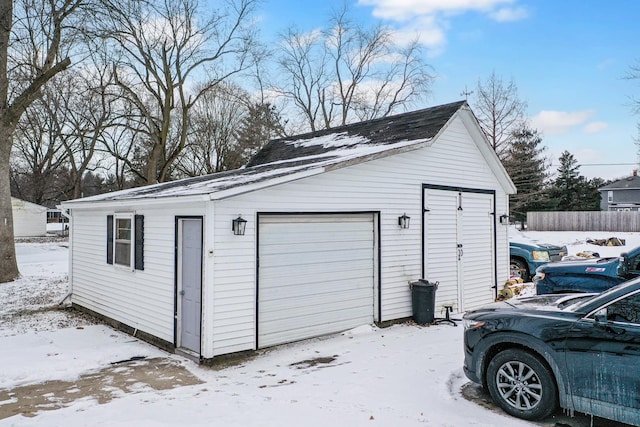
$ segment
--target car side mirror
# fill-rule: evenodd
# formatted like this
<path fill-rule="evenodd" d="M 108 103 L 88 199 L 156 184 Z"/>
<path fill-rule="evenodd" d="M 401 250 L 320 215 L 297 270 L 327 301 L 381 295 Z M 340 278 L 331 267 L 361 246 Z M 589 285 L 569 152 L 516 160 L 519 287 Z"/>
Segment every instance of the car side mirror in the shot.
<path fill-rule="evenodd" d="M 607 308 L 603 308 L 594 313 L 594 319 L 597 325 L 598 324 L 603 324 L 607 322 Z"/>
<path fill-rule="evenodd" d="M 625 252 L 620 255 L 621 259 L 620 261 L 618 275 L 621 277 L 625 277 L 628 275 L 629 271 L 629 258 L 628 253 Z"/>

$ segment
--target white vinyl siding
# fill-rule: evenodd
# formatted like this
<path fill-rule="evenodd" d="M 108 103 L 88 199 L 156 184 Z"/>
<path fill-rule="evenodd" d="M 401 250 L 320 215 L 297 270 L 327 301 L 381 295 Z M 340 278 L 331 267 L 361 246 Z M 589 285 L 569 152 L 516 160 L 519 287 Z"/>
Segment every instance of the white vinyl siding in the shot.
<path fill-rule="evenodd" d="M 72 247 L 71 258 L 73 302 L 101 314 L 169 342 L 174 342 L 175 283 L 174 278 L 175 215 L 203 215 L 204 209 L 193 206 L 163 206 L 136 209 L 136 213 L 145 216 L 144 244 L 144 270 L 137 270 L 118 268 L 106 263 L 107 215 L 114 215 L 114 209 L 72 211 Z"/>
<path fill-rule="evenodd" d="M 508 197 L 480 151 L 472 140 L 461 119 L 455 119 L 433 146 L 355 165 L 215 202 L 215 244 L 216 249 L 215 264 L 215 297 L 212 304 L 214 312 L 207 327 L 215 328 L 212 352 L 204 357 L 256 348 L 255 284 L 256 272 L 256 234 L 257 212 L 379 212 L 381 253 L 380 259 L 381 319 L 376 316 L 375 321 L 385 321 L 412 316 L 409 283 L 422 277 L 422 184 L 457 186 L 490 190 L 496 189 L 496 201 L 498 212 L 508 212 Z M 498 242 L 498 282 L 503 284 L 509 275 L 507 226 L 499 226 L 497 230 Z M 234 236 L 231 231 L 231 221 L 239 215 L 248 220 L 245 236 Z M 404 213 L 411 217 L 411 227 L 405 231 L 398 228 L 398 217 Z"/>
<path fill-rule="evenodd" d="M 376 238 L 374 250 L 379 256 L 375 261 L 374 299 L 373 320 L 382 322 L 412 316 L 409 282 L 422 278 L 423 246 L 422 200 L 423 184 L 464 187 L 496 191 L 495 201 L 498 213 L 508 213 L 508 198 L 503 187 L 469 133 L 461 115 L 457 115 L 444 129 L 432 146 L 327 171 L 321 174 L 210 202 L 196 201 L 185 202 L 179 197 L 156 200 L 126 200 L 106 203 L 112 208 L 102 210 L 100 202 L 73 210 L 71 270 L 74 302 L 128 325 L 170 342 L 174 341 L 175 287 L 175 216 L 193 216 L 204 217 L 204 274 L 202 308 L 202 356 L 206 358 L 257 348 L 257 242 L 258 214 L 279 213 L 374 213 Z M 127 271 L 106 263 L 106 216 L 125 211 L 144 216 L 144 270 Z M 497 226 L 497 284 L 502 284 L 509 275 L 507 226 Z M 244 236 L 233 235 L 230 222 L 239 215 L 248 220 Z M 404 213 L 411 217 L 411 227 L 403 230 L 398 227 L 398 217 Z M 493 247 L 489 238 L 485 245 Z"/>
<path fill-rule="evenodd" d="M 280 216 L 264 215 L 260 217 L 258 286 L 258 348 L 340 331 L 373 322 L 374 302 L 374 223 L 372 214 L 343 214 L 339 215 L 290 215 Z"/>
<path fill-rule="evenodd" d="M 46 224 L 47 226 L 46 217 L 47 208 L 33 203 L 27 202 L 13 197 L 11 198 L 13 221 L 14 237 L 35 237 L 47 235 Z"/>

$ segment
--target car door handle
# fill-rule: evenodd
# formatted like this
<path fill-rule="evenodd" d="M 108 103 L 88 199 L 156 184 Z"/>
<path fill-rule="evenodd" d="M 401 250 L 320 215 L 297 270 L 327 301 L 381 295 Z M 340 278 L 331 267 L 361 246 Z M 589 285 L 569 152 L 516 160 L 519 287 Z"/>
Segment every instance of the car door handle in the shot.
<path fill-rule="evenodd" d="M 185 294 L 185 290 L 182 290 L 178 293 L 182 296 L 186 295 Z"/>
<path fill-rule="evenodd" d="M 606 326 L 605 329 L 605 331 L 611 334 L 616 335 L 621 335 L 627 332 L 625 331 L 627 330 L 620 328 L 615 328 L 610 326 Z"/>

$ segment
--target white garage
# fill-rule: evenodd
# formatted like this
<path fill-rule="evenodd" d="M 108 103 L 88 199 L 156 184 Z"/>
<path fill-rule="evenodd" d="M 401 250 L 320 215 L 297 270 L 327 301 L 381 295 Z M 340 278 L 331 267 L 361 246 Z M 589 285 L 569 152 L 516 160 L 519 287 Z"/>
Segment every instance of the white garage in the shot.
<path fill-rule="evenodd" d="M 33 237 L 46 236 L 47 216 L 47 208 L 43 206 L 12 197 L 11 199 L 12 207 L 13 219 L 14 237 Z"/>
<path fill-rule="evenodd" d="M 465 101 L 271 141 L 242 169 L 110 193 L 62 203 L 71 219 L 70 293 L 74 306 L 102 316 L 123 329 L 170 350 L 184 352 L 202 361 L 345 330 L 370 323 L 384 325 L 412 317 L 411 282 L 422 279 L 440 283 L 436 294 L 436 316 L 442 316 L 447 305 L 457 313 L 494 300 L 497 288 L 509 275 L 507 227 L 498 220 L 508 214 L 508 195 L 516 190 Z"/>
<path fill-rule="evenodd" d="M 259 215 L 258 250 L 258 344 L 259 348 L 348 329 L 373 322 L 376 275 L 376 250 L 373 214 L 316 214 L 312 215 Z"/>

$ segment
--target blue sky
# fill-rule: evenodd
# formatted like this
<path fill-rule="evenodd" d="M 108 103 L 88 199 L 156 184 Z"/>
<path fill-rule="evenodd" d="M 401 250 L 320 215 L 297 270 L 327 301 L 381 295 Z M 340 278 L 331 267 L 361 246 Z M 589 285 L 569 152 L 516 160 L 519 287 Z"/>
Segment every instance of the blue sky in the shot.
<path fill-rule="evenodd" d="M 626 79 L 632 65 L 640 65 L 640 24 L 640 2 L 635 0 L 432 0 L 325 0 L 319 1 L 263 0 L 259 13 L 262 36 L 265 41 L 274 42 L 278 34 L 294 24 L 300 30 L 310 31 L 324 25 L 332 10 L 337 9 L 346 1 L 355 17 L 364 23 L 382 22 L 401 34 L 419 33 L 436 76 L 431 95 L 423 107 L 451 102 L 465 98 L 460 94 L 467 88 L 473 91 L 479 79 L 485 80 L 493 71 L 505 81 L 514 79 L 520 98 L 528 103 L 527 112 L 533 126 L 541 132 L 555 171 L 559 154 L 566 149 L 573 154 L 581 165 L 580 172 L 587 177 L 618 178 L 630 175 L 638 165 L 638 150 L 635 144 L 640 116 L 633 113 L 631 97 L 640 98 L 640 82 Z"/>

